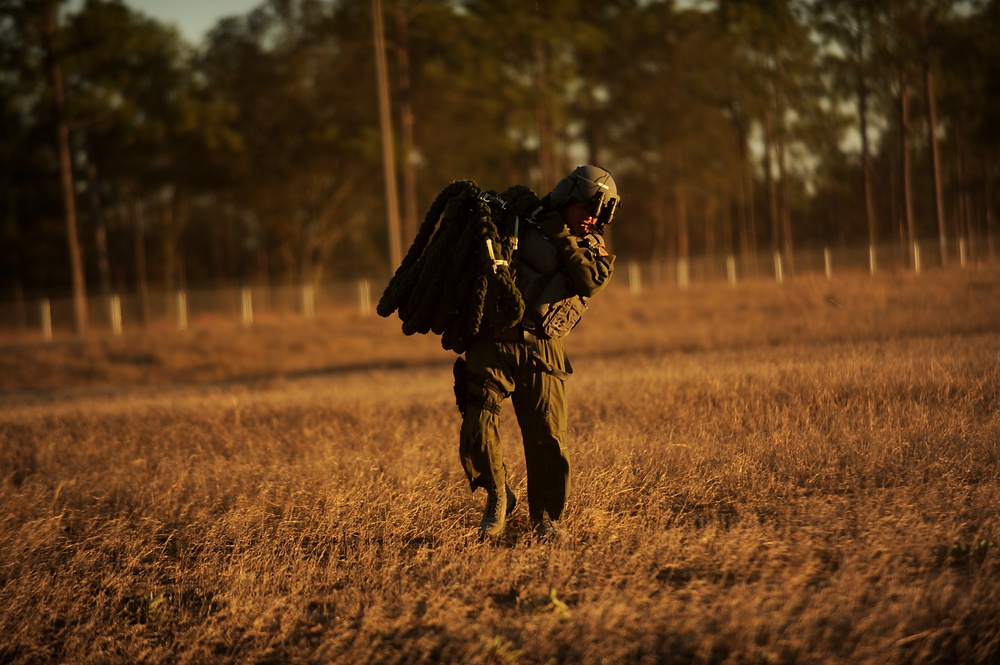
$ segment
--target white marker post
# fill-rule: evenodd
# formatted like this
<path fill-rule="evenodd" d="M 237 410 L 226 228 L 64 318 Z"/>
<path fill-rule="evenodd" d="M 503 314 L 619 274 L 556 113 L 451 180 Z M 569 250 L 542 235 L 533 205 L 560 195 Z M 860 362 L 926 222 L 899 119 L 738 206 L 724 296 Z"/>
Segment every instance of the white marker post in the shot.
<path fill-rule="evenodd" d="M 183 291 L 178 291 L 176 295 L 176 305 L 177 325 L 178 329 L 182 331 L 187 330 L 188 325 L 187 310 L 186 293 Z"/>
<path fill-rule="evenodd" d="M 252 293 L 250 289 L 244 288 L 241 292 L 242 314 L 242 322 L 244 326 L 251 326 L 253 323 L 253 312 Z"/>
<path fill-rule="evenodd" d="M 313 286 L 310 284 L 305 284 L 302 289 L 302 311 L 305 317 L 311 319 L 315 318 L 315 292 Z"/>
<path fill-rule="evenodd" d="M 122 336 L 122 320 L 121 301 L 119 295 L 114 295 L 110 297 L 109 304 L 109 308 L 113 335 L 117 336 Z"/>
<path fill-rule="evenodd" d="M 641 280 L 641 275 L 639 267 L 636 262 L 630 262 L 628 268 L 629 291 L 633 295 L 639 295 L 642 289 Z"/>
<path fill-rule="evenodd" d="M 46 298 L 41 300 L 40 305 L 41 322 L 43 338 L 46 341 L 52 341 L 51 305 L 49 299 Z"/>
<path fill-rule="evenodd" d="M 370 286 L 367 279 L 364 279 L 359 282 L 358 289 L 359 307 L 361 315 L 368 316 L 371 312 L 371 303 Z"/>

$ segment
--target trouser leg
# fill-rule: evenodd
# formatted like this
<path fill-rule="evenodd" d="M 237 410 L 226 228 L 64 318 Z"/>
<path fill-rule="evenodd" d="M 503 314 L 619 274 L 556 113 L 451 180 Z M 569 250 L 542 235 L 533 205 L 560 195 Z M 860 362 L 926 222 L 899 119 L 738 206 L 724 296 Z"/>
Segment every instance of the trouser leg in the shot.
<path fill-rule="evenodd" d="M 495 343 L 478 341 L 472 344 L 467 353 L 468 401 L 460 435 L 460 458 L 471 488 L 484 487 L 488 491 L 506 486 L 506 472 L 503 462 L 503 449 L 500 433 L 500 414 L 502 402 L 510 393 L 513 387 L 507 376 L 504 366 L 507 360 L 504 346 Z"/>
<path fill-rule="evenodd" d="M 538 522 L 546 515 L 555 520 L 560 518 L 569 495 L 571 485 L 570 466 L 567 445 L 567 406 L 565 382 L 540 368 L 537 363 L 526 367 L 520 376 L 512 399 L 523 438 L 528 486 L 529 513 L 532 521 Z M 549 340 L 539 344 L 539 350 L 546 362 L 560 369 L 565 369 L 565 359 L 561 343 Z"/>
<path fill-rule="evenodd" d="M 483 404 L 469 403 L 463 421 L 460 436 L 460 455 L 471 489 L 482 487 L 490 490 L 496 487 L 502 487 L 506 482 L 506 473 L 503 461 L 503 450 L 499 427 L 499 407 L 501 402 L 498 396 L 492 395 L 490 400 Z"/>

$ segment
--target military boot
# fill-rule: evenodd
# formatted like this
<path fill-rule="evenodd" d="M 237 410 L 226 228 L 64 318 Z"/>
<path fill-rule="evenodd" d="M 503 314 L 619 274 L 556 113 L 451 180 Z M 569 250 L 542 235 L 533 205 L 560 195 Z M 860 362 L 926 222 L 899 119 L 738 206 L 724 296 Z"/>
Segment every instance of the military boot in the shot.
<path fill-rule="evenodd" d="M 533 520 L 533 524 L 535 536 L 540 540 L 554 542 L 564 541 L 566 537 L 565 533 L 547 513 L 543 512 L 542 517 L 537 520 Z"/>
<path fill-rule="evenodd" d="M 505 489 L 503 493 L 493 490 L 488 491 L 486 505 L 480 528 L 481 536 L 485 539 L 494 539 L 502 535 L 505 525 L 506 518 L 515 508 L 517 501 L 509 485 L 505 485 Z"/>

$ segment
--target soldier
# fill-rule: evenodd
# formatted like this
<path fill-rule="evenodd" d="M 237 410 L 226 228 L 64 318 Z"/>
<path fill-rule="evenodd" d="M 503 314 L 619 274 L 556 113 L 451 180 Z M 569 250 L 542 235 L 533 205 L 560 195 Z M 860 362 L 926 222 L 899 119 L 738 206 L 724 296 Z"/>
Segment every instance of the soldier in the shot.
<path fill-rule="evenodd" d="M 563 534 L 555 522 L 561 518 L 570 489 L 570 465 L 567 448 L 567 404 L 565 383 L 572 371 L 561 340 L 577 323 L 586 307 L 586 299 L 604 288 L 612 275 L 615 256 L 608 254 L 602 236 L 604 224 L 609 223 L 619 202 L 616 185 L 609 171 L 589 164 L 576 168 L 545 197 L 522 232 L 512 265 L 516 276 L 515 283 L 525 302 L 525 315 L 519 325 L 505 329 L 485 329 L 472 339 L 466 352 L 467 397 L 460 439 L 460 457 L 473 491 L 482 486 L 488 494 L 480 529 L 483 538 L 494 539 L 503 534 L 506 518 L 513 510 L 517 501 L 507 482 L 499 429 L 501 403 L 510 396 L 523 439 L 527 474 L 528 511 L 535 534 L 542 538 L 561 539 Z"/>

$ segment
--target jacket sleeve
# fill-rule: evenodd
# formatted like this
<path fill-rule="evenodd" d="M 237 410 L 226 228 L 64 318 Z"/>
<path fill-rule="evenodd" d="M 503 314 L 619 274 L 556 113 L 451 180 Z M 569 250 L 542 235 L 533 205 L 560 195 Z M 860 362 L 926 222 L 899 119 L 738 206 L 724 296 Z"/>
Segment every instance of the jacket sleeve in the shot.
<path fill-rule="evenodd" d="M 559 247 L 562 270 L 569 278 L 574 288 L 580 296 L 589 297 L 601 291 L 608 283 L 613 273 L 615 257 L 606 251 L 603 240 L 600 236 L 592 234 L 580 237 L 570 235 L 552 240 Z"/>

